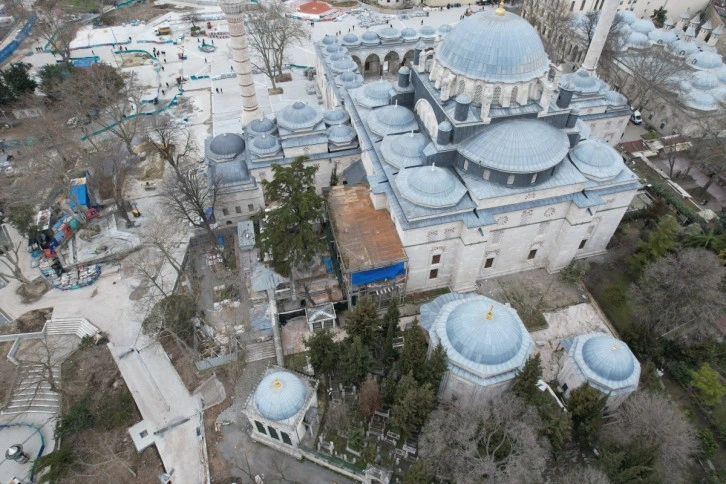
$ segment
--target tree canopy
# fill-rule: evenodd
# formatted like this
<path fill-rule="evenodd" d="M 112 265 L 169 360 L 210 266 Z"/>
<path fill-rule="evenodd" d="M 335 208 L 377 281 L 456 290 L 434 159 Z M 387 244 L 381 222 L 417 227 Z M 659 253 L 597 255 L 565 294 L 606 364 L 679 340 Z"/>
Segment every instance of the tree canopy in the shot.
<path fill-rule="evenodd" d="M 303 341 L 309 351 L 311 364 L 317 375 L 326 375 L 333 371 L 336 367 L 340 356 L 340 349 L 338 344 L 333 339 L 333 334 L 328 330 L 316 332 Z"/>
<path fill-rule="evenodd" d="M 257 217 L 261 222 L 260 234 L 256 237 L 256 246 L 261 253 L 269 255 L 272 259 L 275 271 L 288 276 L 292 267 L 308 264 L 325 246 L 312 224 L 323 219 L 323 199 L 315 191 L 314 179 L 317 167 L 305 166 L 306 157 L 298 157 L 288 166 L 272 164 L 273 180 L 263 180 L 262 184 L 267 203 L 272 205 L 271 209 Z"/>
<path fill-rule="evenodd" d="M 572 417 L 574 437 L 580 445 L 585 447 L 593 445 L 601 428 L 604 411 L 607 399 L 606 396 L 586 383 L 571 391 L 570 395 L 567 401 L 567 405 Z"/>

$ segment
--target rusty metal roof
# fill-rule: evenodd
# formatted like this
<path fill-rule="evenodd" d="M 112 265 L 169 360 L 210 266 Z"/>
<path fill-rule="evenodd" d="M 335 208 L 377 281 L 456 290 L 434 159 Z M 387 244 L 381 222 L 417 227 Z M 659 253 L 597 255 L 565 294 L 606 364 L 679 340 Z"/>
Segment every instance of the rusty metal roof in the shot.
<path fill-rule="evenodd" d="M 331 187 L 327 194 L 328 209 L 339 253 L 346 272 L 355 272 L 389 265 L 393 263 L 407 260 L 402 244 L 391 219 L 387 211 L 375 209 L 368 193 L 368 187 L 364 185 L 340 186 Z"/>

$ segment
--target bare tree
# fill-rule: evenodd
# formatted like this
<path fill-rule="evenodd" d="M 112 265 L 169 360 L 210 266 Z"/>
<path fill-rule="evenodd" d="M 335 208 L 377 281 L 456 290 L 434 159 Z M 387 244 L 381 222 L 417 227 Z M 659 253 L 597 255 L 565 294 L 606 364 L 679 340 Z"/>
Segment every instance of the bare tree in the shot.
<path fill-rule="evenodd" d="M 134 165 L 140 160 L 134 155 L 129 155 L 123 143 L 117 142 L 102 145 L 95 142 L 91 142 L 96 150 L 91 156 L 91 163 L 95 168 L 95 173 L 98 177 L 98 185 L 103 192 L 110 193 L 116 207 L 117 212 L 129 225 L 131 221 L 128 212 L 128 205 L 125 194 L 127 182 Z"/>
<path fill-rule="evenodd" d="M 574 38 L 568 24 L 570 17 L 569 8 L 566 4 L 567 0 L 553 0 L 546 5 L 536 0 L 525 0 L 523 9 L 527 14 L 528 20 L 540 31 L 545 50 L 549 58 L 557 64 L 564 62 L 567 45 L 566 40 L 571 40 Z"/>
<path fill-rule="evenodd" d="M 151 147 L 151 150 L 159 156 L 173 169 L 176 176 L 180 176 L 183 172 L 182 168 L 188 165 L 191 160 L 198 156 L 197 147 L 192 134 L 186 127 L 179 124 L 169 117 L 160 116 L 156 116 L 147 131 L 147 141 Z"/>
<path fill-rule="evenodd" d="M 554 481 L 555 484 L 570 484 L 574 483 L 583 484 L 611 484 L 606 474 L 601 470 L 591 466 L 583 465 L 568 466 L 567 473 L 555 476 Z"/>
<path fill-rule="evenodd" d="M 0 266 L 0 277 L 16 280 L 23 284 L 30 284 L 31 282 L 24 274 L 20 265 L 19 252 L 25 241 L 21 240 L 16 243 L 12 240 L 11 236 L 7 229 L 7 227 L 4 223 L 0 228 L 2 232 L 0 235 L 0 263 L 4 268 Z"/>
<path fill-rule="evenodd" d="M 60 56 L 63 62 L 70 62 L 72 55 L 70 46 L 75 36 L 78 27 L 72 23 L 67 23 L 62 20 L 63 16 L 63 12 L 60 7 L 52 6 L 41 14 L 36 24 L 41 36 L 49 45 L 53 53 Z"/>
<path fill-rule="evenodd" d="M 344 433 L 349 429 L 351 420 L 350 412 L 347 404 L 343 403 L 339 404 L 332 404 L 326 414 L 326 429 L 340 433 Z"/>
<path fill-rule="evenodd" d="M 167 297 L 172 294 L 175 284 L 175 280 L 173 280 L 162 270 L 165 262 L 164 258 L 150 247 L 133 254 L 127 259 L 135 274 L 148 289 L 145 295 L 139 298 L 139 301 L 148 302 L 147 306 L 151 307 L 161 298 Z"/>
<path fill-rule="evenodd" d="M 435 475 L 459 482 L 541 482 L 548 452 L 538 434 L 539 420 L 534 409 L 526 405 L 519 397 L 508 396 L 498 396 L 490 400 L 471 398 L 443 404 L 433 412 L 423 430 L 419 446 L 420 454 L 430 462 Z"/>
<path fill-rule="evenodd" d="M 277 1 L 267 4 L 259 4 L 260 9 L 255 12 L 250 12 L 246 22 L 248 29 L 248 44 L 253 56 L 252 63 L 270 79 L 273 90 L 277 90 L 276 81 L 282 73 L 287 52 L 290 47 L 297 45 L 309 37 L 304 22 L 300 22 L 286 15 L 286 7 Z"/>
<path fill-rule="evenodd" d="M 373 378 L 369 377 L 361 384 L 359 399 L 359 405 L 361 412 L 366 419 L 370 419 L 373 415 L 375 411 L 382 403 L 382 397 L 379 385 Z"/>
<path fill-rule="evenodd" d="M 170 217 L 163 217 L 156 213 L 150 213 L 146 218 L 147 222 L 140 231 L 140 235 L 143 240 L 158 250 L 163 256 L 166 262 L 173 268 L 176 273 L 177 278 L 182 278 L 184 271 L 179 258 L 178 248 L 184 245 L 185 239 L 189 237 L 183 224 L 179 223 L 178 219 Z"/>
<path fill-rule="evenodd" d="M 631 286 L 630 295 L 637 306 L 637 311 L 642 323 L 652 335 L 659 337 L 665 336 L 676 337 L 683 340 L 702 337 L 715 331 L 714 323 L 723 313 L 725 304 L 721 287 L 726 271 L 715 254 L 705 249 L 695 248 L 681 250 L 658 259 L 647 266 L 637 283 Z"/>
<path fill-rule="evenodd" d="M 693 458 L 700 448 L 696 430 L 683 412 L 665 394 L 640 391 L 633 394 L 619 407 L 612 420 L 603 429 L 604 438 L 622 444 L 637 441 L 644 445 L 655 449 L 657 481 L 677 483 L 688 481 L 689 474 L 688 469 L 693 463 Z"/>

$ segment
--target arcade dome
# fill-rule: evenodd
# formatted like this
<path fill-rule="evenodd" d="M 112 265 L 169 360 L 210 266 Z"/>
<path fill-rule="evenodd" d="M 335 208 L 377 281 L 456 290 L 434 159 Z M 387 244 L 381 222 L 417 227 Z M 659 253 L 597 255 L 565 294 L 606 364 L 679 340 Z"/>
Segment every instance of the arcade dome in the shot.
<path fill-rule="evenodd" d="M 550 66 L 539 34 L 527 21 L 512 13 L 498 15 L 492 10 L 486 12 L 479 12 L 465 19 L 455 27 L 443 39 L 436 54 L 439 63 L 456 74 L 488 82 L 526 82 L 540 77 L 546 73 Z"/>
<path fill-rule="evenodd" d="M 323 118 L 326 125 L 330 126 L 334 125 L 343 124 L 347 122 L 350 118 L 348 114 L 344 109 L 340 108 L 333 108 L 335 109 L 326 110 L 323 114 Z"/>
<path fill-rule="evenodd" d="M 394 166 L 401 169 L 422 165 L 424 160 L 423 151 L 430 141 L 426 136 L 420 133 L 409 133 L 396 136 L 386 136 L 383 140 L 380 146 L 381 152 L 385 161 Z"/>
<path fill-rule="evenodd" d="M 361 43 L 369 45 L 374 44 L 378 44 L 380 41 L 378 34 L 374 32 L 369 30 L 369 31 L 364 32 L 361 37 Z"/>
<path fill-rule="evenodd" d="M 356 46 L 360 45 L 361 42 L 357 35 L 353 33 L 349 33 L 344 36 L 342 40 L 342 44 L 345 46 Z"/>
<path fill-rule="evenodd" d="M 396 105 L 389 105 L 375 110 L 368 118 L 368 123 L 372 132 L 382 137 L 391 134 L 395 134 L 407 132 L 418 129 L 418 125 L 412 111 L 404 107 Z"/>
<path fill-rule="evenodd" d="M 418 39 L 419 35 L 417 31 L 412 28 L 408 27 L 401 30 L 401 35 L 404 40 L 414 40 Z"/>
<path fill-rule="evenodd" d="M 717 69 L 723 66 L 723 64 L 720 54 L 713 52 L 699 52 L 688 57 L 686 61 L 689 65 L 697 69 Z"/>
<path fill-rule="evenodd" d="M 396 40 L 401 38 L 401 33 L 396 29 L 391 27 L 387 27 L 378 31 L 379 38 L 383 41 L 391 41 Z"/>
<path fill-rule="evenodd" d="M 459 202 L 466 192 L 466 188 L 450 169 L 438 167 L 432 165 L 401 170 L 395 178 L 395 183 L 402 197 L 414 204 L 430 208 L 441 208 L 454 206 Z"/>
<path fill-rule="evenodd" d="M 273 421 L 279 421 L 289 419 L 299 412 L 303 407 L 307 398 L 307 389 L 301 378 L 291 373 L 283 371 L 278 371 L 269 374 L 260 381 L 254 394 L 256 409 L 263 417 Z"/>
<path fill-rule="evenodd" d="M 392 89 L 392 85 L 389 81 L 381 80 L 365 84 L 363 88 L 356 92 L 356 99 L 358 103 L 366 107 L 373 108 L 388 105 L 390 100 L 390 93 Z"/>
<path fill-rule="evenodd" d="M 277 122 L 280 127 L 293 131 L 301 129 L 308 129 L 313 127 L 322 121 L 323 116 L 321 112 L 317 109 L 308 104 L 298 101 L 283 109 L 278 115 Z"/>
<path fill-rule="evenodd" d="M 334 143 L 341 144 L 346 144 L 350 143 L 355 139 L 357 135 L 355 131 L 351 126 L 342 124 L 337 124 L 327 129 L 326 133 L 330 141 Z"/>

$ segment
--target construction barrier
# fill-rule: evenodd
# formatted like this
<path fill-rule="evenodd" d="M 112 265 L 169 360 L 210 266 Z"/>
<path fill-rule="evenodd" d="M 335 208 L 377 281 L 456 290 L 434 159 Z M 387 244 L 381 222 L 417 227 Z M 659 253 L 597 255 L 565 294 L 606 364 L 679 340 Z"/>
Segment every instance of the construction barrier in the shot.
<path fill-rule="evenodd" d="M 33 13 L 29 18 L 24 25 L 18 32 L 12 41 L 0 51 L 0 62 L 4 62 L 6 60 L 15 52 L 22 42 L 26 39 L 33 27 L 37 17 Z"/>

